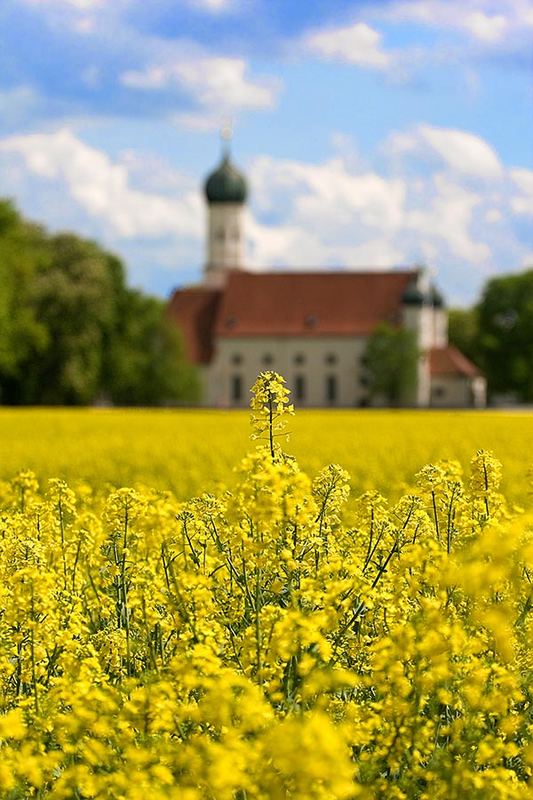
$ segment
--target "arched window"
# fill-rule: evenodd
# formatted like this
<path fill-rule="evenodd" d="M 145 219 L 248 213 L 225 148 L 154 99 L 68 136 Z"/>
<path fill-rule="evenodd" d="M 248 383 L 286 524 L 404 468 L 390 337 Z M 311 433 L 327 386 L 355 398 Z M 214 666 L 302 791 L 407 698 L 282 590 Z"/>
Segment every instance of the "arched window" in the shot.
<path fill-rule="evenodd" d="M 295 377 L 294 384 L 295 400 L 301 402 L 305 401 L 306 391 L 306 383 L 305 376 L 301 374 L 297 374 Z"/>
<path fill-rule="evenodd" d="M 231 397 L 231 401 L 234 403 L 239 403 L 242 399 L 242 376 L 239 374 L 233 374 L 231 377 L 231 383 L 230 387 Z"/>
<path fill-rule="evenodd" d="M 331 374 L 326 376 L 325 381 L 325 388 L 326 400 L 329 405 L 333 405 L 337 402 L 338 388 L 337 376 Z"/>

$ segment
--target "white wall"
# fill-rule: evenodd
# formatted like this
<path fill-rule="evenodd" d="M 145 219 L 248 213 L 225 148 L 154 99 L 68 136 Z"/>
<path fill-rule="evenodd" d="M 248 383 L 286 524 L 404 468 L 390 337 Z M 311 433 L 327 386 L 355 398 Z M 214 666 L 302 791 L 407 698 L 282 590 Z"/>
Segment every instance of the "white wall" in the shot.
<path fill-rule="evenodd" d="M 433 346 L 440 348 L 448 346 L 448 311 L 444 308 L 435 308 L 433 312 Z"/>
<path fill-rule="evenodd" d="M 207 235 L 207 257 L 204 275 L 204 284 L 215 287 L 223 286 L 226 270 L 236 268 L 244 268 L 244 231 L 243 218 L 244 205 L 239 203 L 212 203 L 208 206 Z"/>
<path fill-rule="evenodd" d="M 431 383 L 431 407 L 441 408 L 452 407 L 472 407 L 481 408 L 486 406 L 486 380 L 481 376 L 472 377 L 457 375 L 459 376 L 435 376 Z"/>
<path fill-rule="evenodd" d="M 365 384 L 365 368 L 361 361 L 366 347 L 366 338 L 332 337 L 317 338 L 277 337 L 240 337 L 219 339 L 212 363 L 205 373 L 205 384 L 204 404 L 223 407 L 236 405 L 248 406 L 250 398 L 250 389 L 260 372 L 271 368 L 283 376 L 292 392 L 292 399 L 296 406 L 359 406 L 368 396 L 368 390 Z M 327 379 L 330 375 L 335 377 L 337 393 L 336 399 L 330 403 L 327 396 Z M 232 397 L 232 380 L 239 375 L 243 394 L 237 403 Z M 305 398 L 299 401 L 294 394 L 298 375 L 305 379 Z M 299 356 L 303 357 L 303 364 L 296 363 Z M 332 355 L 336 363 L 328 363 Z M 234 361 L 240 358 L 240 364 Z"/>

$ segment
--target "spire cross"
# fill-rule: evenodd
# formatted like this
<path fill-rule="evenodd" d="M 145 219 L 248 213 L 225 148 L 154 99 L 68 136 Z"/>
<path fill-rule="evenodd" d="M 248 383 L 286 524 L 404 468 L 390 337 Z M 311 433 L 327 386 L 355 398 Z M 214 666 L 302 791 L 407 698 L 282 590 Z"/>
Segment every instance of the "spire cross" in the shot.
<path fill-rule="evenodd" d="M 233 120 L 229 119 L 221 126 L 220 135 L 222 143 L 223 154 L 229 157 L 231 139 L 232 141 L 233 129 L 232 121 Z"/>

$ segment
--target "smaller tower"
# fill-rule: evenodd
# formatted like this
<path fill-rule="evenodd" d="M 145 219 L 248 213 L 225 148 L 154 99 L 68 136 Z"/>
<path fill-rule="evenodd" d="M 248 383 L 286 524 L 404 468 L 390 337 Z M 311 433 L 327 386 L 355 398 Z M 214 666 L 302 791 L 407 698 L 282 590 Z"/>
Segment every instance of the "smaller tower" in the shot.
<path fill-rule="evenodd" d="M 443 297 L 436 287 L 433 285 L 430 292 L 430 298 L 433 308 L 433 327 L 434 331 L 433 340 L 433 346 L 439 348 L 445 348 L 448 344 L 448 314 L 445 306 Z"/>
<path fill-rule="evenodd" d="M 204 284 L 214 287 L 222 287 L 229 269 L 244 269 L 244 227 L 243 220 L 247 191 L 245 178 L 231 162 L 229 151 L 228 134 L 226 140 L 220 165 L 208 177 L 205 184 L 205 194 L 208 206 L 207 235 L 207 254 L 204 272 Z"/>
<path fill-rule="evenodd" d="M 418 364 L 418 374 L 415 404 L 424 407 L 429 405 L 430 397 L 430 374 L 429 351 L 433 344 L 433 310 L 428 298 L 429 287 L 427 274 L 424 268 L 417 267 L 402 296 L 403 316 L 403 323 L 406 328 L 413 331 L 416 336 L 416 340 L 420 353 Z"/>

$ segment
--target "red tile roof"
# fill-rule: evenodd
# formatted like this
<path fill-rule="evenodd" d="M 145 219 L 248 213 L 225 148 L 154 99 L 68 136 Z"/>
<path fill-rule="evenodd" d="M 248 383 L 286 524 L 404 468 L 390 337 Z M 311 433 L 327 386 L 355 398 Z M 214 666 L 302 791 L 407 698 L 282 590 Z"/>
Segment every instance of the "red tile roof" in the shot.
<path fill-rule="evenodd" d="M 400 323 L 402 294 L 416 273 L 412 270 L 396 271 L 348 272 L 279 272 L 258 273 L 234 271 L 229 274 L 216 316 L 215 336 L 222 337 L 276 335 L 280 336 L 367 335 L 381 322 Z"/>
<path fill-rule="evenodd" d="M 432 376 L 460 376 L 473 377 L 481 374 L 478 368 L 454 346 L 449 346 L 442 348 L 433 348 L 430 352 L 430 372 Z"/>
<path fill-rule="evenodd" d="M 183 335 L 186 356 L 191 363 L 209 363 L 213 349 L 213 332 L 216 313 L 220 298 L 220 291 L 199 287 L 175 291 L 171 298 L 167 310 L 168 317 L 176 323 Z"/>

